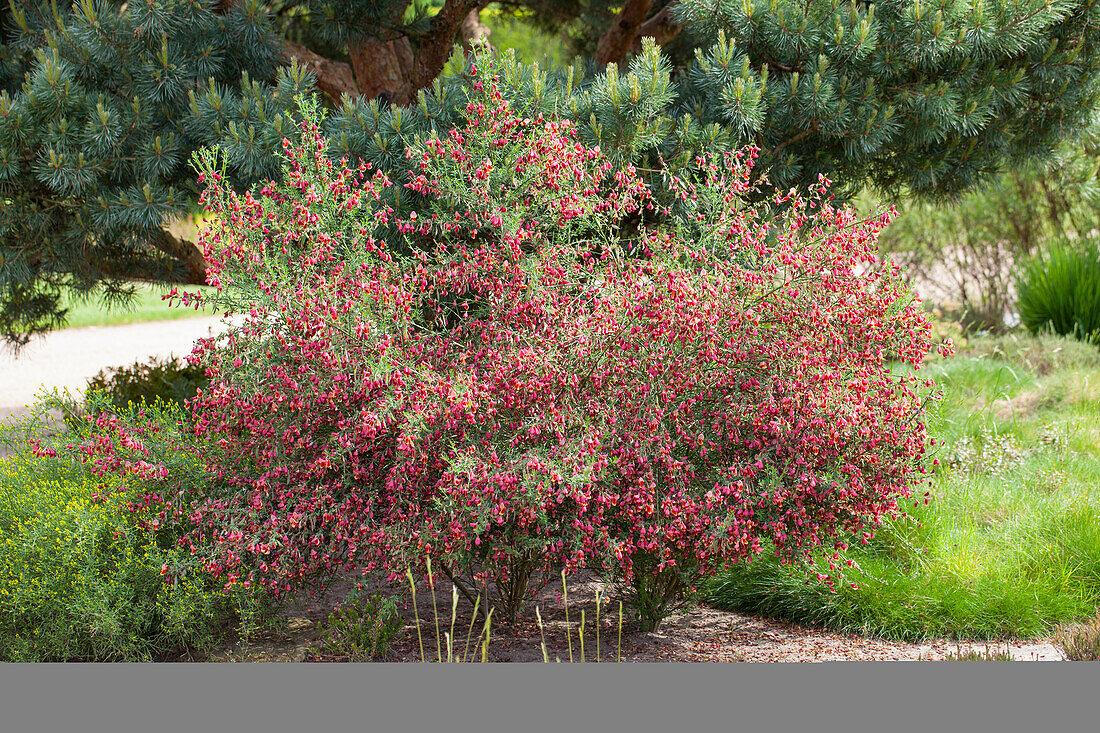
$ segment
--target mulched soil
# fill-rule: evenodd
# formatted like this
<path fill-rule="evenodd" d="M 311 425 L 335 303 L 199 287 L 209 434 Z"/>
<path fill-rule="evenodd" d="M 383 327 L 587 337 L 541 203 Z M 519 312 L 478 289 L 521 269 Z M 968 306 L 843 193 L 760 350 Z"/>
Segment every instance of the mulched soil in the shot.
<path fill-rule="evenodd" d="M 619 655 L 618 605 L 614 601 L 601 611 L 600 662 L 787 662 L 941 660 L 972 650 L 982 655 L 1007 651 L 1018 661 L 1049 661 L 1065 659 L 1060 650 L 1047 640 L 993 644 L 963 644 L 947 640 L 911 643 L 839 633 L 697 605 L 675 614 L 655 633 L 639 631 L 625 618 Z M 340 662 L 350 660 L 321 645 L 317 627 L 353 585 L 345 581 L 330 588 L 323 596 L 302 599 L 288 607 L 278 627 L 253 637 L 246 643 L 238 640 L 204 659 L 208 661 L 285 661 Z M 539 628 L 533 606 L 515 624 L 500 623 L 494 614 L 487 658 L 492 662 L 543 662 Z M 580 645 L 577 634 L 582 608 L 585 612 L 585 661 L 596 661 L 595 595 L 603 586 L 596 577 L 582 577 L 570 580 L 568 596 L 573 661 L 580 661 Z M 559 585 L 546 588 L 537 598 L 549 661 L 569 662 L 570 651 L 565 632 L 567 628 Z M 400 638 L 384 662 L 421 662 L 421 655 L 414 613 L 405 587 L 402 614 L 405 624 Z M 418 587 L 417 608 L 426 661 L 437 660 L 435 620 L 430 590 Z M 441 640 L 450 629 L 452 594 L 450 583 L 437 579 L 436 599 Z M 460 595 L 455 622 L 455 657 L 463 653 L 473 607 Z M 480 617 L 474 625 L 467 661 L 481 661 L 474 651 L 482 624 Z M 377 585 L 367 590 L 403 592 Z M 446 660 L 445 639 L 439 653 Z"/>

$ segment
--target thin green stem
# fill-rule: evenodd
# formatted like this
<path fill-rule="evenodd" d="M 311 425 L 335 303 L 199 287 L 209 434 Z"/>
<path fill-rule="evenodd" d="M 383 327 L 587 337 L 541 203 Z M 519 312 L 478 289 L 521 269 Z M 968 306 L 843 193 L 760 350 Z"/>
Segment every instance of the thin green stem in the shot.
<path fill-rule="evenodd" d="M 432 594 L 433 610 L 433 614 L 435 619 L 436 635 L 437 657 L 437 662 L 442 662 L 442 653 L 440 632 L 438 611 L 430 558 L 426 559 L 429 586 Z"/>
<path fill-rule="evenodd" d="M 535 607 L 537 621 L 540 632 L 540 645 L 544 664 L 545 663 L 549 663 L 548 652 L 545 640 L 543 621 L 542 620 L 539 608 Z"/>
<path fill-rule="evenodd" d="M 623 606 L 622 601 L 619 601 L 618 637 L 618 644 L 617 661 L 621 663 L 621 643 L 622 637 L 623 615 Z"/>
<path fill-rule="evenodd" d="M 491 629 L 491 619 L 494 609 L 491 607 L 486 617 L 484 629 L 484 636 L 485 634 L 484 642 L 482 646 L 482 662 L 485 663 L 489 661 L 487 656 L 490 639 Z"/>
<path fill-rule="evenodd" d="M 573 660 L 573 655 L 570 631 L 570 627 L 568 605 L 567 587 L 566 582 L 566 572 L 563 568 L 561 575 L 563 588 L 563 602 L 565 613 L 565 620 L 566 624 L 565 628 L 569 652 L 569 659 L 572 664 Z"/>
<path fill-rule="evenodd" d="M 407 568 L 407 574 L 412 592 L 412 603 L 414 611 L 414 617 L 416 621 L 417 634 L 418 638 L 421 660 L 422 663 L 426 661 L 425 656 L 416 599 L 415 583 L 411 571 L 411 569 Z"/>
<path fill-rule="evenodd" d="M 601 661 L 600 656 L 600 637 L 601 633 L 600 616 L 601 594 L 601 589 L 597 589 L 596 594 L 596 660 L 598 664 Z"/>
<path fill-rule="evenodd" d="M 458 596 L 459 592 L 457 586 L 452 585 L 452 603 L 450 629 L 448 636 L 448 662 L 453 661 L 453 649 L 452 649 L 454 634 L 454 628 L 458 602 Z"/>
<path fill-rule="evenodd" d="M 585 610 L 582 608 L 580 623 L 578 631 L 580 660 L 581 662 L 585 662 L 584 643 L 584 638 L 583 636 L 585 624 Z"/>
<path fill-rule="evenodd" d="M 481 596 L 479 595 L 475 602 L 466 640 L 462 661 L 465 662 L 468 658 L 468 654 L 469 644 L 472 637 L 472 629 L 476 619 L 480 604 Z"/>

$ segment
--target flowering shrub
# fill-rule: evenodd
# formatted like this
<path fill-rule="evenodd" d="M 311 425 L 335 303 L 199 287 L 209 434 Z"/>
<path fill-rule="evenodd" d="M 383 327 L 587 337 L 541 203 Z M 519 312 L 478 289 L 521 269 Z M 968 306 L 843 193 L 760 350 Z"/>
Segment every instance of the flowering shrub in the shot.
<path fill-rule="evenodd" d="M 169 437 L 156 447 L 156 433 L 170 433 L 173 419 L 183 417 L 179 410 L 153 410 L 136 424 L 125 416 L 109 415 L 107 398 L 99 392 L 91 398 L 98 414 L 81 425 L 75 418 L 70 432 L 50 435 L 41 432 L 42 413 L 49 407 L 62 407 L 75 414 L 76 403 L 53 399 L 37 405 L 38 411 L 5 438 L 18 452 L 0 464 L 0 661 L 148 660 L 171 650 L 206 647 L 219 640 L 223 625 L 239 611 L 249 612 L 257 595 L 238 588 L 227 591 L 177 544 L 180 527 L 172 521 L 172 512 L 150 492 L 170 465 L 178 477 L 185 460 L 196 461 Z M 157 459 L 158 447 L 176 454 L 166 463 Z"/>
<path fill-rule="evenodd" d="M 212 383 L 191 403 L 197 435 L 214 446 L 209 465 L 225 489 L 193 514 L 219 543 L 207 563 L 230 580 L 262 581 L 278 590 L 341 568 L 397 572 L 427 555 L 450 575 L 492 585 L 507 616 L 517 613 L 531 585 L 554 568 L 598 567 L 619 580 L 647 624 L 653 628 L 697 577 L 757 552 L 770 539 L 785 558 L 801 557 L 843 531 L 868 532 L 910 492 L 925 453 L 923 382 L 890 374 L 889 359 L 920 366 L 930 347 L 930 325 L 893 268 L 873 269 L 876 236 L 890 214 L 866 222 L 827 203 L 827 181 L 807 200 L 790 193 L 760 212 L 749 206 L 753 151 L 699 163 L 691 175 L 665 181 L 678 196 L 674 207 L 659 206 L 632 167 L 615 170 L 598 149 L 585 147 L 567 122 L 519 117 L 498 92 L 490 71 L 483 70 L 463 125 L 412 150 L 410 183 L 420 210 L 399 207 L 385 175 L 327 160 L 315 120 L 306 122 L 300 144 L 286 143 L 287 175 L 254 195 L 233 193 L 211 152 L 200 160 L 206 204 L 218 222 L 202 234 L 218 306 L 245 315 L 242 324 L 201 344 L 191 358 L 206 367 Z"/>

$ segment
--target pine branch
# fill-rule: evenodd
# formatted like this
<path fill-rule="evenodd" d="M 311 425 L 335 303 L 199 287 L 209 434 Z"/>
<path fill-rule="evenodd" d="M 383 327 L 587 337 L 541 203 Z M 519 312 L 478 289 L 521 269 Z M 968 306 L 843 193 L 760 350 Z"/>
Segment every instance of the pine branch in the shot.
<path fill-rule="evenodd" d="M 779 151 L 819 130 L 819 124 L 818 120 L 814 119 L 810 126 L 782 143 L 768 151 L 772 154 L 778 153 Z"/>
<path fill-rule="evenodd" d="M 409 87 L 409 77 L 414 61 L 411 45 L 407 36 L 388 41 L 367 36 L 348 48 L 355 79 L 362 96 L 368 99 L 377 99 L 402 105 L 411 104 L 412 98 Z"/>

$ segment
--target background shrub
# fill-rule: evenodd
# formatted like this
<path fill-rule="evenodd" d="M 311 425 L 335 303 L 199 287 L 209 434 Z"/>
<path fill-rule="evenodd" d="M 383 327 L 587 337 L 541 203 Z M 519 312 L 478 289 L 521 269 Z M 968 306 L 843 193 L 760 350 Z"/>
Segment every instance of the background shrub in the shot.
<path fill-rule="evenodd" d="M 1100 127 L 1092 127 L 1077 139 L 1062 144 L 1050 160 L 1027 163 L 998 175 L 995 179 L 954 201 L 936 203 L 911 199 L 898 205 L 900 215 L 881 235 L 882 246 L 909 274 L 925 301 L 956 312 L 965 329 L 1003 332 L 1015 322 L 1017 274 L 1032 257 L 1044 254 L 1052 243 L 1064 242 L 1071 247 L 1090 238 L 1099 223 L 1100 185 L 1097 172 L 1100 161 Z M 874 196 L 864 193 L 865 207 Z"/>
<path fill-rule="evenodd" d="M 1034 258 L 1023 268 L 1018 285 L 1018 307 L 1022 323 L 1033 332 L 1048 330 L 1061 335 L 1072 336 L 1086 342 L 1097 343 L 1100 339 L 1100 249 L 1094 239 L 1087 244 L 1071 248 L 1065 244 L 1051 248 L 1045 255 Z"/>
<path fill-rule="evenodd" d="M 114 408 L 126 410 L 129 406 L 141 407 L 154 405 L 158 400 L 183 407 L 185 401 L 192 398 L 208 381 L 202 369 L 174 356 L 163 358 L 155 357 L 143 362 L 139 361 L 130 366 L 121 366 L 102 370 L 88 381 L 88 390 L 103 391 Z"/>
<path fill-rule="evenodd" d="M 735 565 L 706 584 L 704 597 L 719 607 L 821 625 L 836 630 L 911 640 L 951 637 L 982 640 L 1046 636 L 1058 625 L 1094 617 L 1100 597 L 1100 350 L 1067 337 L 1018 335 L 971 337 L 964 352 L 926 367 L 945 396 L 928 415 L 930 432 L 941 442 L 929 494 L 907 509 L 907 518 L 886 521 L 866 543 L 854 536 L 842 557 L 856 561 L 833 593 L 814 582 L 818 567 L 784 565 L 766 553 L 751 563 Z"/>
<path fill-rule="evenodd" d="M 364 598 L 351 598 L 331 612 L 326 623 L 320 625 L 322 644 L 327 652 L 352 662 L 384 657 L 398 636 L 403 626 L 403 620 L 393 599 L 376 593 Z"/>

